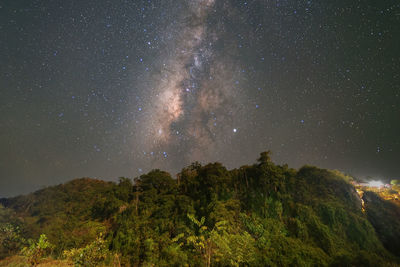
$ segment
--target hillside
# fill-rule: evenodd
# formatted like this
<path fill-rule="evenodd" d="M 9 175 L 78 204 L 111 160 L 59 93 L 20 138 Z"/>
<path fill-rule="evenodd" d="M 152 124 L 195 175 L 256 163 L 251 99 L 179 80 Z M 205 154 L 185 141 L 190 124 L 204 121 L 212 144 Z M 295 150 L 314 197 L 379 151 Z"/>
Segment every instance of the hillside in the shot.
<path fill-rule="evenodd" d="M 158 170 L 154 170 L 135 179 L 121 178 L 119 183 L 106 182 L 87 178 L 74 180 L 62 185 L 46 188 L 28 195 L 0 200 L 0 227 L 1 257 L 18 254 L 23 247 L 29 246 L 29 239 L 37 240 L 42 233 L 47 237 L 51 249 L 42 248 L 40 257 L 68 260 L 71 264 L 89 266 L 99 265 L 148 266 L 349 266 L 397 266 L 400 262 L 400 206 L 382 198 L 375 192 L 365 192 L 361 199 L 348 177 L 338 172 L 305 166 L 298 170 L 273 164 L 267 152 L 263 152 L 255 165 L 229 170 L 217 162 L 203 166 L 195 163 L 182 170 L 174 180 L 169 173 Z M 25 251 L 25 258 L 32 261 L 32 255 Z M 41 246 L 30 241 L 34 249 Z"/>

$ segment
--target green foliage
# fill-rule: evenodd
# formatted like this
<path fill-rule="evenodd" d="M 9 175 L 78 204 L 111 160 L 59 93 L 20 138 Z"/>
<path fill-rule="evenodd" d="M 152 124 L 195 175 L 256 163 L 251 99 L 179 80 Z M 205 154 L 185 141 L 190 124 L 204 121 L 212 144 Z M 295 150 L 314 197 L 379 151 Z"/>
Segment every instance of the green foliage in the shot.
<path fill-rule="evenodd" d="M 14 254 L 21 249 L 21 248 L 26 242 L 26 241 L 22 234 L 21 228 L 20 226 L 22 222 L 17 217 L 15 213 L 12 209 L 6 208 L 0 203 L 0 259 Z"/>
<path fill-rule="evenodd" d="M 63 256 L 67 259 L 72 261 L 75 266 L 98 266 L 102 264 L 105 260 L 111 257 L 111 253 L 108 249 L 107 244 L 101 235 L 92 242 L 84 247 L 78 249 L 74 248 L 63 252 Z"/>
<path fill-rule="evenodd" d="M 205 266 L 210 266 L 212 258 L 216 252 L 216 246 L 214 242 L 213 238 L 217 233 L 218 230 L 222 227 L 225 222 L 218 222 L 220 223 L 215 225 L 217 229 L 214 228 L 210 230 L 204 225 L 205 217 L 202 217 L 200 221 L 196 219 L 194 215 L 190 214 L 187 214 L 188 218 L 197 226 L 197 234 L 192 235 L 187 237 L 187 243 L 193 245 L 195 250 L 202 258 Z"/>
<path fill-rule="evenodd" d="M 34 240 L 29 240 L 29 246 L 23 248 L 21 252 L 28 259 L 28 263 L 32 265 L 37 265 L 43 257 L 48 256 L 51 252 L 54 247 L 48 240 L 45 234 L 41 234 L 37 242 L 33 241 Z"/>
<path fill-rule="evenodd" d="M 286 165 L 279 166 L 271 162 L 271 152 L 263 152 L 255 164 L 228 171 L 220 162 L 203 165 L 194 163 L 181 171 L 175 180 L 168 172 L 155 170 L 134 179 L 120 178 L 118 184 L 90 179 L 78 179 L 62 185 L 46 188 L 29 195 L 0 200 L 0 213 L 11 219 L 4 220 L 0 217 L 0 241 L 8 246 L 3 255 L 12 254 L 25 238 L 32 238 L 44 232 L 56 246 L 43 249 L 36 243 L 29 248 L 29 255 L 36 255 L 35 264 L 52 249 L 55 257 L 64 256 L 79 266 L 117 265 L 128 266 L 382 266 L 399 264 L 399 252 L 400 212 L 395 204 L 396 184 L 389 193 L 392 201 L 385 201 L 377 195 L 364 194 L 365 211 L 362 207 L 362 201 L 351 182 L 353 178 L 336 171 L 323 170 L 312 166 L 305 166 L 297 170 L 291 169 Z"/>
<path fill-rule="evenodd" d="M 391 180 L 391 183 L 390 181 L 391 185 L 400 185 L 400 179 L 393 179 L 395 180 Z"/>
<path fill-rule="evenodd" d="M 205 217 L 202 217 L 200 221 L 196 219 L 194 215 L 188 213 L 188 217 L 197 227 L 197 233 L 189 236 L 186 239 L 187 244 L 193 246 L 195 250 L 201 257 L 205 266 L 210 266 L 213 264 L 219 264 L 223 266 L 238 266 L 242 264 L 248 264 L 253 262 L 254 257 L 255 241 L 249 233 L 245 231 L 237 232 L 229 226 L 227 221 L 217 221 L 212 229 L 208 228 L 205 224 Z"/>
<path fill-rule="evenodd" d="M 21 235 L 20 229 L 19 227 L 9 223 L 3 223 L 5 224 L 0 224 L 0 258 L 14 254 L 21 249 L 21 248 L 26 242 L 26 241 Z"/>
<path fill-rule="evenodd" d="M 98 222 L 92 211 L 97 202 L 107 196 L 110 196 L 115 185 L 113 183 L 87 178 L 82 178 L 71 181 L 65 184 L 55 186 L 42 189 L 31 194 L 2 200 L 6 208 L 11 209 L 16 213 L 15 217 L 23 218 L 23 222 L 17 222 L 25 239 L 37 238 L 43 232 L 55 246 L 53 253 L 56 256 L 60 256 L 64 250 L 84 245 L 95 238 L 100 230 L 95 229 L 106 226 L 102 222 Z M 115 213 L 113 212 L 108 215 L 110 216 Z"/>

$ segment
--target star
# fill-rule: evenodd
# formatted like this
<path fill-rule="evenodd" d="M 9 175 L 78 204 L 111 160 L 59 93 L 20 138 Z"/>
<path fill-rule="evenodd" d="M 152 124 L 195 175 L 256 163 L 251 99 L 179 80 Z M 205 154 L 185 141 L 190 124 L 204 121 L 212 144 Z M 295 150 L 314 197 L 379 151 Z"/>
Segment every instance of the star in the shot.
<path fill-rule="evenodd" d="M 328 4 L 322 1 L 234 1 L 210 0 L 174 1 L 122 1 L 88 0 L 71 5 L 66 1 L 42 1 L 40 5 L 27 1 L 14 8 L 3 6 L 1 32 L 6 38 L 0 42 L 0 72 L 2 88 L 0 92 L 1 125 L 0 146 L 5 153 L 0 160 L 4 166 L 0 197 L 32 191 L 40 186 L 68 180 L 85 175 L 111 180 L 123 175 L 134 177 L 156 168 L 175 173 L 194 162 L 219 162 L 236 168 L 247 159 L 255 159 L 262 150 L 272 150 L 275 160 L 296 168 L 307 164 L 346 171 L 362 178 L 371 174 L 387 177 L 397 176 L 400 147 L 398 132 L 400 66 L 395 38 L 391 38 L 396 31 L 395 15 L 400 12 L 396 4 L 384 9 L 378 2 L 338 1 Z M 56 168 L 54 162 L 63 162 L 62 167 Z M 43 25 L 53 25 L 47 33 Z"/>

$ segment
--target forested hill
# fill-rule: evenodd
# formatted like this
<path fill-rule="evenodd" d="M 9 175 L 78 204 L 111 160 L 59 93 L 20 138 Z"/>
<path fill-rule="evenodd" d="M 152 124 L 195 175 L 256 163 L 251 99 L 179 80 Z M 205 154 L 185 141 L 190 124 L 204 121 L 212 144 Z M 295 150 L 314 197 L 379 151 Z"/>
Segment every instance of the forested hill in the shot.
<path fill-rule="evenodd" d="M 398 266 L 400 254 L 400 208 L 396 202 L 382 199 L 379 194 L 367 191 L 361 196 L 350 182 L 351 178 L 338 172 L 305 166 L 298 170 L 273 164 L 267 152 L 263 152 L 255 165 L 229 170 L 217 162 L 203 166 L 195 163 L 185 168 L 174 178 L 167 172 L 155 170 L 134 179 L 120 178 L 119 184 L 86 178 L 74 180 L 62 185 L 46 188 L 28 195 L 0 200 L 0 258 L 18 254 L 18 259 L 30 264 L 37 264 L 50 258 L 66 264 L 90 266 L 290 266 Z M 2 261 L 9 263 L 17 256 Z"/>

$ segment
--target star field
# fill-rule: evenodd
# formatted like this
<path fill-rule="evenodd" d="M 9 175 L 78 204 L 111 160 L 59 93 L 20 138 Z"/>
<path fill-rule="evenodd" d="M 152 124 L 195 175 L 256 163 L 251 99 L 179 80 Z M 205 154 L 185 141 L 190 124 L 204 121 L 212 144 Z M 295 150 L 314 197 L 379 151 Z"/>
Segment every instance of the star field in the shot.
<path fill-rule="evenodd" d="M 219 161 L 231 168 L 254 162 L 261 151 L 271 150 L 273 160 L 294 167 L 310 164 L 343 171 L 364 178 L 368 176 L 386 180 L 400 177 L 398 162 L 400 157 L 400 4 L 396 1 L 369 2 L 365 1 L 337 1 L 333 3 L 288 0 L 262 1 L 185 0 L 165 1 L 4 1 L 0 6 L 0 196 L 8 196 L 32 191 L 41 187 L 85 176 L 113 180 L 121 176 L 134 177 L 157 167 L 175 174 L 193 161 L 208 162 Z"/>

